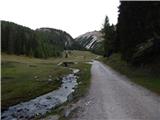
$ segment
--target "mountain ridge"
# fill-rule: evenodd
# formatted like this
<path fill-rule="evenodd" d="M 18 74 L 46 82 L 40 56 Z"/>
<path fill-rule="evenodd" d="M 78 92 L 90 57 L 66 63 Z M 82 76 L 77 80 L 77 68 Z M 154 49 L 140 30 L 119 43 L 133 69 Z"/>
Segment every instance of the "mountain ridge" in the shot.
<path fill-rule="evenodd" d="M 13 22 L 5 21 L 1 21 L 1 25 L 2 41 L 2 52 L 8 53 L 9 54 L 13 54 L 31 56 L 41 58 L 45 58 L 49 57 L 54 56 L 56 57 L 61 56 L 62 52 L 66 49 L 71 49 L 74 40 L 70 34 L 62 30 L 57 29 L 53 28 L 39 28 L 35 30 L 32 29 L 28 27 L 23 26 Z"/>
<path fill-rule="evenodd" d="M 103 54 L 104 50 L 103 46 L 103 42 L 104 40 L 103 35 L 101 31 L 95 31 L 97 30 L 89 32 L 88 32 L 78 36 L 78 37 L 75 38 L 75 41 L 79 43 L 81 47 L 87 49 L 85 50 L 89 50 L 95 53 L 99 54 Z"/>

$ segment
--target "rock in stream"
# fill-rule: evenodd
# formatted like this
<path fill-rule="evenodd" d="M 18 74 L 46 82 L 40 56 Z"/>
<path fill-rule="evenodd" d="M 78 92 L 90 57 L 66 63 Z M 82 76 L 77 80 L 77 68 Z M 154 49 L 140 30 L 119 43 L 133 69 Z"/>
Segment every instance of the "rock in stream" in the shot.
<path fill-rule="evenodd" d="M 74 73 L 79 72 L 79 70 L 75 69 L 73 69 L 73 74 L 70 74 L 64 77 L 63 78 L 61 87 L 59 89 L 46 94 L 38 97 L 27 102 L 25 102 L 9 107 L 8 110 L 4 111 L 1 116 L 1 119 L 4 120 L 17 120 L 21 119 L 22 120 L 26 120 L 34 118 L 37 116 L 42 115 L 42 116 L 44 115 L 52 109 L 56 108 L 55 107 L 60 105 L 70 99 L 72 99 L 72 93 L 74 92 L 74 88 L 78 85 L 77 80 L 77 75 L 76 77 Z"/>

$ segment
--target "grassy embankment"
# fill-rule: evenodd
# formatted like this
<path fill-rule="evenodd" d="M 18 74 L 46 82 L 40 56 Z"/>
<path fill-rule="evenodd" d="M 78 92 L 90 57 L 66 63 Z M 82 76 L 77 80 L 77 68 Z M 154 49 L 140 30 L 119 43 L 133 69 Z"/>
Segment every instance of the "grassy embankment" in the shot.
<path fill-rule="evenodd" d="M 145 87 L 156 93 L 160 94 L 160 74 L 158 72 L 154 71 L 149 68 L 137 68 L 130 65 L 125 62 L 126 61 L 121 60 L 121 58 L 119 54 L 113 54 L 109 59 L 106 58 L 102 58 L 102 61 L 106 64 L 110 66 L 114 69 L 125 75 L 131 79 L 131 81 L 132 81 Z"/>
<path fill-rule="evenodd" d="M 76 74 L 79 76 L 78 83 L 80 83 L 78 87 L 75 91 L 74 94 L 74 98 L 78 99 L 80 97 L 84 96 L 86 92 L 87 92 L 90 85 L 90 79 L 91 75 L 90 72 L 91 64 L 81 63 L 80 64 L 76 64 L 71 67 L 76 68 L 77 68 L 81 71 L 80 72 Z"/>
<path fill-rule="evenodd" d="M 1 83 L 2 93 L 2 109 L 4 109 L 8 107 L 9 106 L 16 104 L 20 102 L 29 100 L 38 96 L 56 89 L 61 85 L 61 82 L 59 78 L 71 72 L 69 69 L 62 66 L 58 66 L 57 64 L 61 62 L 67 61 L 74 62 L 78 62 L 78 64 L 72 66 L 76 68 L 80 68 L 81 69 L 80 76 L 80 80 L 89 80 L 90 66 L 86 64 L 84 64 L 84 62 L 89 61 L 93 58 L 97 56 L 88 52 L 74 51 L 71 53 L 68 58 L 51 58 L 44 60 L 45 59 L 28 58 L 30 57 L 12 55 L 2 54 L 2 79 Z M 87 85 L 85 83 L 83 87 L 78 88 L 82 90 L 79 91 L 84 91 L 81 89 L 86 89 L 84 88 L 88 86 L 88 82 Z"/>
<path fill-rule="evenodd" d="M 73 99 L 72 101 L 68 101 L 64 103 L 64 104 L 57 108 L 46 114 L 46 116 L 43 116 L 45 117 L 39 120 L 48 120 L 47 116 L 48 117 L 52 117 L 51 116 L 57 115 L 59 116 L 59 120 L 69 120 L 69 116 L 66 117 L 65 115 L 66 111 L 66 109 L 70 109 L 71 106 L 73 106 L 71 105 L 75 103 L 82 97 L 87 93 L 90 86 L 91 78 L 90 80 L 91 75 L 90 72 L 91 64 L 87 64 L 82 62 L 77 63 L 79 64 L 70 65 L 69 67 L 76 68 L 80 70 L 79 74 L 78 72 L 77 75 L 79 77 L 77 82 L 81 84 L 78 85 L 78 88 L 76 88 L 74 93 L 73 94 Z M 74 109 L 70 111 L 70 115 L 71 114 L 73 113 L 75 109 Z"/>

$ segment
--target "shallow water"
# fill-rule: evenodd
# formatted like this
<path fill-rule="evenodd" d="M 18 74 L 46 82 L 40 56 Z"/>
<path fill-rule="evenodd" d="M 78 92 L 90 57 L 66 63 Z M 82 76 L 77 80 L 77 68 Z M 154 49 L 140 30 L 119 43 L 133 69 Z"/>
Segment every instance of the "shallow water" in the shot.
<path fill-rule="evenodd" d="M 74 87 L 75 89 L 78 84 L 77 81 L 77 76 L 75 76 L 75 73 L 79 72 L 79 70 L 77 69 L 73 69 L 73 74 L 70 74 L 64 77 L 63 78 L 61 87 L 59 89 L 46 94 L 38 97 L 27 102 L 25 102 L 9 107 L 9 109 L 3 112 L 1 117 L 2 119 L 3 120 L 15 120 L 20 119 L 27 120 L 35 117 L 36 116 L 40 115 L 44 115 L 52 109 L 53 109 L 57 106 L 62 104 L 68 100 L 72 99 L 72 94 L 74 91 Z"/>

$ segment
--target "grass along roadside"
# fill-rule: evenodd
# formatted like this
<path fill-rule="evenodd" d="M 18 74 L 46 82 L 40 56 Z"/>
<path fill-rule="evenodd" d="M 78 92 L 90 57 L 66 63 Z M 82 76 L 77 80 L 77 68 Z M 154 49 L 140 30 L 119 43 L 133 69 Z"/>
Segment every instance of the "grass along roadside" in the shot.
<path fill-rule="evenodd" d="M 44 116 L 45 117 L 40 120 L 48 120 L 50 118 L 55 118 L 53 117 L 58 116 L 59 120 L 69 120 L 70 113 L 71 115 L 75 110 L 77 108 L 72 108 L 74 103 L 75 105 L 76 103 L 81 97 L 85 96 L 89 89 L 91 80 L 91 74 L 90 72 L 91 64 L 89 64 L 82 62 L 78 62 L 77 64 L 73 64 L 68 67 L 79 69 L 81 71 L 75 74 L 79 77 L 77 81 L 79 84 L 78 83 L 78 88 L 76 88 L 74 93 L 73 94 L 73 99 L 70 101 L 68 101 L 62 105 L 53 110 Z M 67 113 L 69 112 L 68 116 L 65 116 L 66 112 Z"/>
<path fill-rule="evenodd" d="M 106 64 L 110 66 L 117 71 L 118 71 L 123 74 L 130 78 L 130 80 L 149 89 L 154 92 L 159 94 L 160 96 L 160 74 L 159 74 L 154 71 L 154 72 L 145 68 L 137 68 L 130 65 L 125 62 L 126 61 L 121 60 L 120 54 L 113 54 L 109 59 L 105 58 L 101 58 L 101 61 Z"/>
<path fill-rule="evenodd" d="M 78 78 L 79 76 L 78 83 L 79 83 L 78 87 L 75 91 L 74 94 L 74 98 L 77 99 L 83 96 L 87 93 L 90 86 L 91 80 L 91 74 L 90 70 L 91 68 L 91 64 L 83 63 L 78 63 L 80 64 L 75 64 L 70 67 L 76 68 L 80 70 L 81 71 L 77 73 Z"/>
<path fill-rule="evenodd" d="M 82 64 L 76 64 L 72 66 L 75 68 L 81 69 L 80 70 L 80 71 L 77 75 L 79 76 L 78 83 L 79 83 L 78 88 L 76 88 L 74 93 L 73 94 L 74 99 L 73 99 L 72 103 L 75 104 L 76 104 L 76 102 L 86 95 L 87 95 L 88 92 L 91 84 L 91 66 L 93 65 L 85 63 L 80 63 Z M 61 115 L 60 120 L 68 120 L 70 119 L 70 115 L 71 117 L 73 113 L 74 114 L 78 108 L 79 107 L 72 107 L 74 108 L 70 109 L 70 112 L 66 118 L 66 116 L 62 116 Z M 70 104 L 71 106 L 73 105 L 71 104 Z"/>

